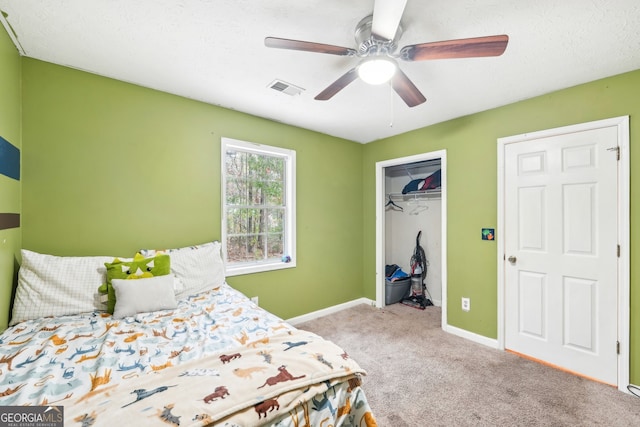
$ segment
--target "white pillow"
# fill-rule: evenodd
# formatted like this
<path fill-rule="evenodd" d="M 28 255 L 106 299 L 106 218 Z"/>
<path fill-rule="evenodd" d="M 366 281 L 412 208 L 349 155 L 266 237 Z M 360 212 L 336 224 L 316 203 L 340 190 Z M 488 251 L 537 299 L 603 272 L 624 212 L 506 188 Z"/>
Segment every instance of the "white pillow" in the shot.
<path fill-rule="evenodd" d="M 221 244 L 217 241 L 174 249 L 158 250 L 143 249 L 139 252 L 146 257 L 149 257 L 164 253 L 169 254 L 171 261 L 170 260 L 171 271 L 182 284 L 183 289 L 176 293 L 176 298 L 181 299 L 213 288 L 221 285 L 225 282 L 224 265 L 221 254 Z"/>
<path fill-rule="evenodd" d="M 29 250 L 21 250 L 22 262 L 18 275 L 18 281 L 10 326 L 23 321 L 49 316 L 57 316 L 104 310 L 97 288 L 104 283 L 106 270 L 103 263 L 113 261 L 113 256 L 62 257 L 37 253 Z"/>
<path fill-rule="evenodd" d="M 136 314 L 168 309 L 176 309 L 177 303 L 174 294 L 174 279 L 172 275 L 166 275 L 139 279 L 113 279 L 112 284 L 115 290 L 116 296 L 116 301 L 113 318 L 122 318 L 128 316 L 132 316 Z"/>

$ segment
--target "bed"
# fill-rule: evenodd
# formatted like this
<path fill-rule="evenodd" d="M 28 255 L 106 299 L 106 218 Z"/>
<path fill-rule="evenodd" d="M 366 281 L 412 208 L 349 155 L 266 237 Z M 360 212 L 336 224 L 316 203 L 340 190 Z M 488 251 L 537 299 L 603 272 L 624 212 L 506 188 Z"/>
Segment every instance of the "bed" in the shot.
<path fill-rule="evenodd" d="M 343 349 L 315 334 L 297 328 L 261 308 L 225 282 L 218 241 L 165 251 L 143 250 L 134 258 L 96 257 L 55 257 L 24 250 L 10 327 L 0 336 L 0 406 L 32 406 L 63 407 L 65 426 L 109 426 L 135 419 L 135 425 L 226 426 L 376 426 L 375 420 L 361 386 L 364 371 Z"/>

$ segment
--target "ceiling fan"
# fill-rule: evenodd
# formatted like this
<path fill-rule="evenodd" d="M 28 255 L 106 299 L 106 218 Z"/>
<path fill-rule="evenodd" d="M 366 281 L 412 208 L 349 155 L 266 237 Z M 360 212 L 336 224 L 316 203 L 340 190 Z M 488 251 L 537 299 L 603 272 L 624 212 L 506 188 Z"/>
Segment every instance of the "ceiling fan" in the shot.
<path fill-rule="evenodd" d="M 362 19 L 355 28 L 355 36 L 357 49 L 313 42 L 273 37 L 265 37 L 265 47 L 296 50 L 361 58 L 360 63 L 340 77 L 315 97 L 316 100 L 328 100 L 335 95 L 358 77 L 370 84 L 378 84 L 390 81 L 392 88 L 410 108 L 426 102 L 425 97 L 406 75 L 397 65 L 396 58 L 407 62 L 442 59 L 499 56 L 505 51 L 508 41 L 508 35 L 499 35 L 415 44 L 404 46 L 396 53 L 397 43 L 402 34 L 401 20 L 407 0 L 375 0 L 373 14 Z"/>

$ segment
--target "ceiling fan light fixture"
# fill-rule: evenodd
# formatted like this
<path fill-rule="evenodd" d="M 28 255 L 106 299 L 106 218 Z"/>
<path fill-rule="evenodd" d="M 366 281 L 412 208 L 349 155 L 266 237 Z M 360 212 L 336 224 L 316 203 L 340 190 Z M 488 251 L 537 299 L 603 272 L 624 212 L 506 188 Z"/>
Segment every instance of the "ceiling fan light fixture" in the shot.
<path fill-rule="evenodd" d="M 358 75 L 364 82 L 372 85 L 376 85 L 388 82 L 392 78 L 396 71 L 397 67 L 397 63 L 393 58 L 387 57 L 369 57 L 362 60 L 357 69 Z"/>

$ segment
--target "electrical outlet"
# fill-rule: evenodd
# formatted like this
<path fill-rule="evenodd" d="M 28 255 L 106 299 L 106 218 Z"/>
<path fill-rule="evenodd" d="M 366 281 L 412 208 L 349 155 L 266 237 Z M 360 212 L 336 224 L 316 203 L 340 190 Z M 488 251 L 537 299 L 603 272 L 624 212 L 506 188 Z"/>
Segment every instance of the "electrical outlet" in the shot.
<path fill-rule="evenodd" d="M 251 301 L 257 305 L 259 305 L 259 297 L 257 296 L 253 296 L 255 297 L 251 297 Z"/>
<path fill-rule="evenodd" d="M 462 308 L 463 311 L 470 311 L 470 298 L 466 298 L 464 296 L 461 300 Z"/>

